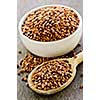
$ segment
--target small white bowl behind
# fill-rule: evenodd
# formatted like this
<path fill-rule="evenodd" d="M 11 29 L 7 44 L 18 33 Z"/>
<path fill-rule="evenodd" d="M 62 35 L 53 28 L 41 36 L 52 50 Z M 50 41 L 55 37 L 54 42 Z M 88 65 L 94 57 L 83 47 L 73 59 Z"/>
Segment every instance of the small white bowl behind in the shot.
<path fill-rule="evenodd" d="M 47 5 L 43 6 L 33 9 L 25 14 L 22 18 L 19 23 L 19 26 L 18 27 L 21 39 L 26 48 L 32 53 L 39 56 L 46 57 L 53 57 L 62 55 L 67 53 L 74 49 L 77 45 L 78 44 L 82 34 L 82 19 L 80 15 L 75 9 L 62 5 Z M 21 28 L 22 25 L 25 19 L 28 15 L 29 14 L 34 11 L 36 11 L 36 10 L 44 7 L 48 7 L 49 6 L 59 6 L 69 8 L 73 10 L 78 16 L 80 21 L 78 29 L 72 34 L 69 36 L 63 39 L 55 41 L 47 42 L 43 42 L 32 40 L 27 37 L 24 35 L 23 34 Z"/>

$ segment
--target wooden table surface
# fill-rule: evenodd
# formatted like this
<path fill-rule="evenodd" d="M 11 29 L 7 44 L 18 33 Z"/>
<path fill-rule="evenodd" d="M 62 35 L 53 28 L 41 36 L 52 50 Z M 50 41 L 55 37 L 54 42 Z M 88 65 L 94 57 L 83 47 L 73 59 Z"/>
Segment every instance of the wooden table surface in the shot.
<path fill-rule="evenodd" d="M 83 100 L 83 90 L 79 88 L 81 86 L 79 85 L 83 83 L 83 78 L 80 77 L 80 76 L 83 71 L 83 64 L 80 64 L 77 68 L 77 73 L 75 78 L 71 84 L 66 88 L 62 91 L 56 94 L 48 96 L 43 96 L 36 93 L 30 89 L 31 88 L 26 87 L 25 83 L 21 81 L 21 77 L 19 75 L 17 78 L 17 99 L 20 100 Z M 83 15 L 82 16 L 83 12 L 83 1 L 81 0 L 18 0 L 17 3 L 17 19 L 19 24 L 19 21 L 24 14 L 31 9 L 36 7 L 48 4 L 61 4 L 69 6 L 74 8 L 79 12 L 82 17 Z M 17 39 L 17 51 L 21 50 L 22 52 L 22 54 L 17 54 L 17 62 L 19 62 L 19 60 L 25 56 L 28 52 L 27 50 L 22 43 L 19 36 L 19 34 L 18 32 Z M 81 47 L 77 48 L 76 49 L 77 53 L 82 47 L 82 37 L 80 41 Z"/>

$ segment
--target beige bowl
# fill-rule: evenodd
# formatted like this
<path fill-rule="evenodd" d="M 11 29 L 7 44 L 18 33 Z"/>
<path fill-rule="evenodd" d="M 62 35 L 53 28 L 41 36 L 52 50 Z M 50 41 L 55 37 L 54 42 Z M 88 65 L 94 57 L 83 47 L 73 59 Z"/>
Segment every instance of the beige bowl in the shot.
<path fill-rule="evenodd" d="M 82 19 L 79 13 L 74 9 L 67 6 L 61 5 L 47 5 L 43 6 L 40 7 L 36 8 L 35 8 L 26 13 L 21 19 L 19 23 L 18 29 L 20 34 L 21 39 L 26 48 L 32 53 L 39 56 L 46 57 L 50 57 L 59 56 L 67 53 L 74 49 L 78 43 L 81 37 L 82 33 Z M 80 21 L 79 26 L 75 32 L 69 36 L 63 39 L 55 41 L 47 42 L 43 42 L 32 40 L 27 37 L 24 35 L 23 34 L 21 28 L 22 25 L 25 20 L 26 17 L 32 12 L 44 7 L 48 7 L 50 6 L 59 6 L 69 8 L 73 10 L 78 16 Z"/>

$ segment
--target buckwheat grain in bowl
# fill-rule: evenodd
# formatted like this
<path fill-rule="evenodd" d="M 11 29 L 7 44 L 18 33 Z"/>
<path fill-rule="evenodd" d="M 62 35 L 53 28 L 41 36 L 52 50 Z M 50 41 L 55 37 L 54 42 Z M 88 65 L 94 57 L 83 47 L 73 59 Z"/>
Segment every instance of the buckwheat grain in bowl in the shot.
<path fill-rule="evenodd" d="M 19 24 L 19 30 L 20 36 L 23 42 L 23 43 L 30 52 L 39 56 L 46 57 L 53 57 L 62 55 L 67 53 L 74 49 L 78 43 L 81 37 L 82 29 L 82 19 L 79 13 L 74 9 L 73 8 L 62 5 L 47 5 L 43 6 L 40 6 L 42 7 L 35 8 L 25 14 L 22 18 Z"/>
<path fill-rule="evenodd" d="M 28 38 L 33 40 L 45 42 L 54 41 L 62 39 L 69 36 L 75 32 L 79 25 L 79 19 L 77 14 L 72 10 L 71 9 L 59 6 L 49 6 L 51 7 L 47 7 L 41 8 L 37 10 L 30 13 L 26 18 L 22 26 L 22 29 L 23 35 L 27 36 Z"/>

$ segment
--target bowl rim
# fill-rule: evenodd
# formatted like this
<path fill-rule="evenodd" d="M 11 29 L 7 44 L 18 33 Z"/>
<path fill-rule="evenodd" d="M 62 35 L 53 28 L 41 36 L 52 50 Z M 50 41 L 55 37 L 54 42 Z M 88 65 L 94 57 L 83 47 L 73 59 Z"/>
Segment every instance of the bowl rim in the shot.
<path fill-rule="evenodd" d="M 49 5 L 45 5 L 38 7 L 34 8 L 30 10 L 24 14 L 19 22 L 18 29 L 20 35 L 24 38 L 31 42 L 33 42 L 39 44 L 52 44 L 61 42 L 65 40 L 67 40 L 71 38 L 76 34 L 77 34 L 78 30 L 79 32 L 82 26 L 82 18 L 78 12 L 79 11 L 77 11 L 73 8 L 65 5 L 55 4 L 51 4 Z M 26 17 L 32 12 L 42 8 L 49 7 L 51 6 L 59 6 L 71 9 L 72 10 L 77 14 L 80 21 L 79 23 L 79 27 L 77 28 L 75 32 L 74 32 L 70 35 L 69 36 L 59 40 L 53 41 L 44 42 L 40 41 L 32 40 L 27 37 L 28 36 L 23 35 L 21 28 L 23 23 L 24 22 Z"/>

